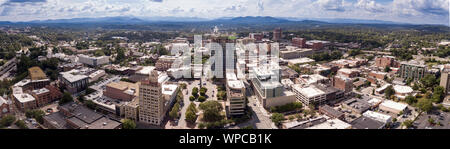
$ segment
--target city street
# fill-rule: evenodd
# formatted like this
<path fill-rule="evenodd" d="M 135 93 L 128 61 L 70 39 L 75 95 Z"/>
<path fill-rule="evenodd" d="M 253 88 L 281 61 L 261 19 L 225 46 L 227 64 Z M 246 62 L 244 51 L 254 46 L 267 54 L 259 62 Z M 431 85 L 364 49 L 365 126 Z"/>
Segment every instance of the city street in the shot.
<path fill-rule="evenodd" d="M 251 108 L 253 112 L 251 120 L 247 121 L 249 122 L 242 123 L 234 127 L 231 128 L 236 129 L 248 126 L 253 126 L 253 128 L 258 129 L 278 129 L 275 125 L 271 120 L 270 117 L 271 115 L 264 109 L 262 105 L 259 101 L 255 95 L 252 95 L 253 92 L 251 88 L 249 87 L 247 87 L 247 96 L 249 101 L 248 104 L 249 108 Z"/>
<path fill-rule="evenodd" d="M 185 116 L 188 107 L 191 103 L 191 101 L 189 99 L 192 93 L 192 88 L 194 88 L 196 84 L 197 86 L 199 82 L 200 81 L 196 80 L 192 82 L 194 83 L 188 83 L 193 81 L 179 81 L 180 84 L 185 82 L 187 89 L 183 90 L 182 91 L 184 98 L 183 96 L 183 100 L 184 106 L 181 107 L 181 115 L 177 125 L 172 127 L 171 122 L 168 122 L 165 127 L 166 129 L 170 128 L 181 129 L 192 129 L 187 126 L 187 123 L 185 119 L 186 115 Z"/>

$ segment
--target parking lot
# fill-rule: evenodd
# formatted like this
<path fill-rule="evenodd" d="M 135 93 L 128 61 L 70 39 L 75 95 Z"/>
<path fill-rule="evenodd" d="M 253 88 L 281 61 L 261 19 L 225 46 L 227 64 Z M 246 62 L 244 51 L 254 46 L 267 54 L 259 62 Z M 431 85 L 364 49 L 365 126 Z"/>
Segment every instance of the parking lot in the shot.
<path fill-rule="evenodd" d="M 417 129 L 450 129 L 450 114 L 448 113 L 443 112 L 439 112 L 433 111 L 435 112 L 427 113 L 422 113 L 422 115 L 414 122 L 413 126 Z M 434 120 L 434 124 L 429 123 L 429 119 L 433 119 Z"/>

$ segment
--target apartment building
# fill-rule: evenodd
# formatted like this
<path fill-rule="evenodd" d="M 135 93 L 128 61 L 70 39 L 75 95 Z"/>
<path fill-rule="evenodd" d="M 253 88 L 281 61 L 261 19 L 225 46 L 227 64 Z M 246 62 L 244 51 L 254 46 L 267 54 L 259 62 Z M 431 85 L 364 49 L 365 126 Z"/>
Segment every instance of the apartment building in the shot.
<path fill-rule="evenodd" d="M 406 79 L 411 78 L 415 81 L 419 80 L 425 76 L 427 69 L 426 70 L 426 65 L 421 64 L 415 61 L 410 61 L 412 62 L 407 62 L 401 63 L 400 71 L 397 73 L 399 73 L 401 78 Z"/>
<path fill-rule="evenodd" d="M 36 100 L 35 99 L 37 108 L 38 107 L 41 107 L 46 105 L 58 99 L 62 98 L 63 94 L 55 87 L 50 85 L 47 85 L 45 88 L 37 89 L 30 92 L 30 93 Z"/>

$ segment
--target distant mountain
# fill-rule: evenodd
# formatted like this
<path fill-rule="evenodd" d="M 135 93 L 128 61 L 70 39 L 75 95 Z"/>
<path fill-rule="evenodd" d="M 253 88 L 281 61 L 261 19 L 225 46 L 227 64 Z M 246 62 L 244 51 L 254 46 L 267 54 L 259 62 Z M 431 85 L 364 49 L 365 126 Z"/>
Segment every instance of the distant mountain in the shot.
<path fill-rule="evenodd" d="M 292 21 L 296 21 L 311 20 L 323 22 L 332 23 L 349 24 L 406 24 L 408 23 L 395 22 L 391 21 L 375 20 L 354 19 L 347 19 L 323 18 L 296 18 L 289 17 L 285 18 L 282 19 L 284 19 Z"/>
<path fill-rule="evenodd" d="M 338 19 L 306 18 L 281 18 L 266 16 L 256 16 L 234 17 L 225 17 L 212 20 L 203 18 L 191 17 L 143 17 L 121 16 L 116 17 L 87 18 L 58 19 L 52 20 L 41 20 L 25 22 L 19 22 L 22 23 L 36 23 L 40 24 L 55 23 L 110 23 L 131 24 L 142 23 L 168 22 L 206 22 L 227 23 L 238 24 L 271 23 L 277 23 L 275 24 L 284 23 L 302 22 L 307 23 L 331 23 L 354 24 L 404 24 L 406 23 L 401 23 L 389 21 L 373 20 L 346 19 Z M 0 23 L 1 24 L 7 24 L 12 22 L 4 21 Z"/>
<path fill-rule="evenodd" d="M 102 17 L 100 18 L 79 18 L 65 19 L 47 20 L 42 20 L 26 22 L 24 23 L 45 23 L 43 24 L 52 23 L 123 23 L 127 24 L 132 23 L 144 23 L 145 21 L 138 18 L 132 17 Z"/>
<path fill-rule="evenodd" d="M 198 22 L 211 21 L 211 19 L 200 18 L 196 17 L 141 17 L 139 18 L 145 21 L 152 22 Z"/>
<path fill-rule="evenodd" d="M 257 17 L 249 16 L 245 16 L 247 17 L 242 17 L 226 18 L 222 18 L 214 20 L 212 21 L 218 22 L 222 22 L 222 21 L 230 23 L 243 23 L 247 24 L 258 23 L 287 23 L 292 21 L 290 21 L 285 19 L 272 17 L 266 16 L 255 16 Z"/>
<path fill-rule="evenodd" d="M 316 19 L 314 20 L 322 21 L 330 23 L 338 23 L 355 24 L 407 24 L 405 23 L 395 22 L 391 21 L 375 20 L 369 20 L 353 19 Z"/>

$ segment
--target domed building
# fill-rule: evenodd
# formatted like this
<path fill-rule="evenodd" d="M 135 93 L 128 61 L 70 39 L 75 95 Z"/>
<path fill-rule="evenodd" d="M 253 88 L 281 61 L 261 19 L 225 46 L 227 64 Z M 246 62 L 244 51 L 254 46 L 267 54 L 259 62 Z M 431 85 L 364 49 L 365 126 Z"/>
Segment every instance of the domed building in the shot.
<path fill-rule="evenodd" d="M 414 90 L 410 87 L 408 86 L 397 85 L 393 86 L 393 88 L 395 91 L 396 98 L 397 97 L 401 99 L 405 99 L 406 97 L 407 96 L 412 95 L 413 91 Z"/>

